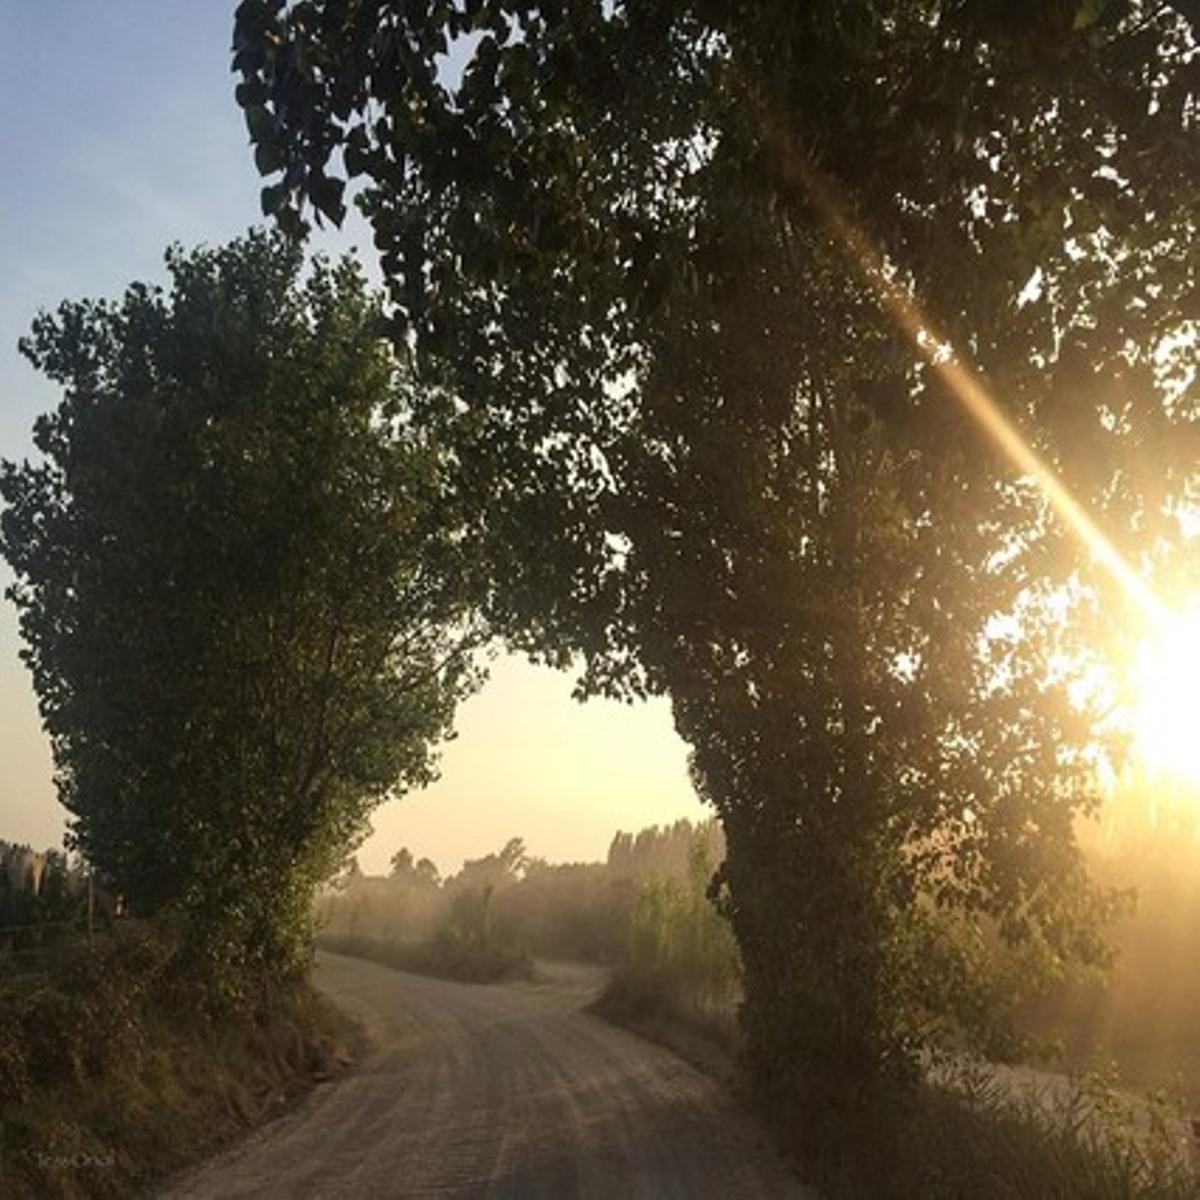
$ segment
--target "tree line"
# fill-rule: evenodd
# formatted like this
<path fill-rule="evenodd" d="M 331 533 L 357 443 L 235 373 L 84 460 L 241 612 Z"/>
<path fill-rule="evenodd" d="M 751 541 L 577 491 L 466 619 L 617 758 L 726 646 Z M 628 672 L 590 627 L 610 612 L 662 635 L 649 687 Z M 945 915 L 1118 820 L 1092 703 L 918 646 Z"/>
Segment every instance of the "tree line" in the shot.
<path fill-rule="evenodd" d="M 316 899 L 318 927 L 329 936 L 365 937 L 394 942 L 420 943 L 447 934 L 481 946 L 497 946 L 515 953 L 616 965 L 627 959 L 636 915 L 651 885 L 686 882 L 694 876 L 697 860 L 706 864 L 697 894 L 709 909 L 705 894 L 711 872 L 723 857 L 723 837 L 715 820 L 694 823 L 683 819 L 667 826 L 615 834 L 604 862 L 552 863 L 528 853 L 524 839 L 515 836 L 493 853 L 465 861 L 459 871 L 442 878 L 429 858 L 415 860 L 407 846 L 395 853 L 388 875 L 365 876 L 353 858 Z M 714 909 L 711 919 L 722 924 Z"/>
<path fill-rule="evenodd" d="M 610 969 L 606 1002 L 643 1015 L 677 1020 L 690 1029 L 715 1036 L 731 1052 L 737 1043 L 736 1011 L 742 997 L 740 962 L 731 928 L 709 900 L 708 889 L 714 868 L 724 858 L 724 840 L 718 823 L 712 819 L 615 834 L 604 862 L 551 863 L 529 854 L 522 838 L 512 838 L 496 852 L 465 862 L 459 871 L 442 879 L 428 858 L 415 862 L 407 847 L 394 854 L 389 875 L 364 876 L 354 859 L 315 901 L 319 944 L 338 952 L 365 955 L 407 970 L 474 980 L 489 980 L 532 971 L 532 958 L 590 962 Z"/>

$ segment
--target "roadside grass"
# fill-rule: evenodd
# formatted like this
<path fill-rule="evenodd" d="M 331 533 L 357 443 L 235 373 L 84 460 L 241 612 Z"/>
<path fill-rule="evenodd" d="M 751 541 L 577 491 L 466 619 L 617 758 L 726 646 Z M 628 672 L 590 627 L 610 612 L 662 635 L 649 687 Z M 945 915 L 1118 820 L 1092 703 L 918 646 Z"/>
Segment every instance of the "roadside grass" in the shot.
<path fill-rule="evenodd" d="M 670 971 L 626 967 L 614 971 L 605 990 L 588 1008 L 598 1016 L 667 1048 L 705 1073 L 735 1090 L 743 1090 L 744 1081 L 738 1065 L 739 1037 L 735 1010 L 700 1004 L 684 990 L 680 989 Z"/>
<path fill-rule="evenodd" d="M 1200 1194 L 1187 1145 L 1180 1145 L 1167 1123 L 1156 1129 L 1139 1128 L 1132 1109 L 1110 1092 L 1096 1093 L 1089 1081 L 1076 1081 L 1068 1097 L 1051 1099 L 1017 1096 L 994 1086 L 965 1091 L 957 1085 L 924 1085 L 907 1113 L 882 1129 L 849 1130 L 842 1144 L 805 1163 L 809 1179 L 830 1200 L 885 1194 L 900 1200 L 1065 1200 L 1183 1200 Z"/>
<path fill-rule="evenodd" d="M 207 1015 L 176 968 L 171 938 L 151 927 L 129 927 L 96 944 L 68 947 L 37 976 L 0 978 L 0 1194 L 7 1199 L 132 1195 L 228 1142 L 349 1061 L 350 1026 L 303 982 L 261 989 L 243 1010 Z"/>
<path fill-rule="evenodd" d="M 406 942 L 359 936 L 322 934 L 317 937 L 317 947 L 336 953 L 366 959 L 399 970 L 458 982 L 489 983 L 534 978 L 533 961 L 524 953 L 462 937 L 445 928 L 426 941 Z"/>
<path fill-rule="evenodd" d="M 800 1164 L 805 1178 L 830 1200 L 883 1195 L 900 1200 L 1176 1200 L 1200 1196 L 1188 1141 L 1166 1106 L 1139 1104 L 1092 1076 L 1068 1081 L 1067 1086 L 1047 1093 L 1013 1092 L 983 1070 L 964 1072 L 961 1077 L 920 1087 L 908 1113 L 882 1115 L 882 1126 L 872 1128 L 869 1118 L 836 1145 L 811 1154 Z"/>

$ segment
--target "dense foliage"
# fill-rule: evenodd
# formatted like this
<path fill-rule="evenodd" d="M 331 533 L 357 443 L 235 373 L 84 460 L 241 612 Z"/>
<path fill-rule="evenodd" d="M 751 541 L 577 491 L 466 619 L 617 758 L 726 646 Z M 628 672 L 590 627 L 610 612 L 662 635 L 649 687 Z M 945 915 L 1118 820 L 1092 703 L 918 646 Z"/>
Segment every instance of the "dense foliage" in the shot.
<path fill-rule="evenodd" d="M 570 0 L 342 4 L 248 0 L 238 7 L 234 67 L 260 170 L 283 175 L 263 191 L 264 209 L 297 226 L 303 200 L 334 221 L 343 215 L 334 151 L 355 176 L 397 310 L 396 336 L 464 405 L 417 408 L 458 450 L 457 489 L 491 558 L 491 615 L 513 638 L 553 659 L 581 650 L 593 691 L 669 691 L 701 791 L 721 813 L 729 850 L 717 888 L 742 950 L 749 1054 L 762 1092 L 805 1108 L 805 1128 L 913 1077 L 917 1050 L 948 1011 L 984 920 L 1052 965 L 1099 956 L 1094 924 L 1105 905 L 1088 889 L 1072 834 L 1073 814 L 1091 804 L 1093 712 L 1070 682 L 1099 653 L 1128 600 L 1049 511 L 1042 493 L 963 418 L 947 363 L 969 369 L 1130 558 L 1152 573 L 1169 553 L 1197 449 L 1194 397 L 1180 387 L 1181 330 L 1197 315 L 1195 184 L 1200 175 L 1194 36 L 1182 6 L 1064 0 L 1037 5 L 901 0 L 883 5 Z M 961 913 L 968 937 L 947 944 L 932 911 Z M 902 297 L 911 318 L 897 325 L 885 295 Z"/>
<path fill-rule="evenodd" d="M 169 290 L 132 285 L 120 303 L 71 302 L 37 320 L 21 348 L 32 363 L 64 388 L 62 403 L 35 426 L 39 461 L 0 466 L 0 547 L 16 573 L 15 601 L 75 843 L 141 914 L 182 906 L 197 949 L 216 961 L 279 969 L 304 953 L 310 888 L 334 869 L 380 798 L 432 776 L 431 745 L 448 730 L 456 699 L 471 682 L 468 631 L 455 595 L 455 554 L 440 498 L 439 452 L 408 424 L 408 387 L 379 331 L 379 308 L 352 262 L 304 264 L 301 251 L 279 238 L 255 234 L 220 249 L 168 253 Z"/>

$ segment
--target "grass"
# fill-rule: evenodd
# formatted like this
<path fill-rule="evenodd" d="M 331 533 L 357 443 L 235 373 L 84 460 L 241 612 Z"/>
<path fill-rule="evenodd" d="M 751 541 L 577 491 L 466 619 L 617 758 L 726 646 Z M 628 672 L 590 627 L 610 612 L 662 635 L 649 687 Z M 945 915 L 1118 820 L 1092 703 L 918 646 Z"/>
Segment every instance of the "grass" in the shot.
<path fill-rule="evenodd" d="M 412 943 L 360 936 L 322 935 L 317 939 L 318 947 L 332 952 L 366 959 L 400 970 L 459 982 L 490 983 L 533 978 L 533 962 L 526 954 L 457 937 L 446 930 L 427 941 Z"/>
<path fill-rule="evenodd" d="M 876 1132 L 856 1131 L 839 1147 L 805 1164 L 807 1176 L 829 1200 L 886 1194 L 896 1200 L 1110 1200 L 1182 1200 L 1200 1195 L 1188 1150 L 1165 1114 L 1146 1114 L 1094 1079 L 1078 1080 L 1052 1095 L 1013 1094 L 985 1073 L 975 1080 L 923 1085 L 902 1120 L 887 1119 L 887 1128 Z"/>
<path fill-rule="evenodd" d="M 623 967 L 615 971 L 603 993 L 589 1008 L 596 1015 L 667 1048 L 705 1073 L 735 1090 L 743 1090 L 744 1081 L 738 1065 L 739 1036 L 735 1012 L 725 1009 L 704 1009 L 690 1002 L 664 973 Z"/>
<path fill-rule="evenodd" d="M 71 947 L 40 976 L 0 982 L 0 1194 L 7 1198 L 127 1196 L 218 1148 L 271 1114 L 347 1061 L 351 1030 L 304 982 L 261 990 L 246 1010 L 207 1017 L 174 969 L 171 941 L 151 928 L 127 929 L 93 947 Z"/>

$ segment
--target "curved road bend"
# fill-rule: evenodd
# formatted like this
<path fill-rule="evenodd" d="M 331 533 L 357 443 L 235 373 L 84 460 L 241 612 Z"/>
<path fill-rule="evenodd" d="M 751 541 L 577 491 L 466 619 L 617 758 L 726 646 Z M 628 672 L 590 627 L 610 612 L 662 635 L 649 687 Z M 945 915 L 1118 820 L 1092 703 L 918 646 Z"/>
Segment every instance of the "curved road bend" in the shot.
<path fill-rule="evenodd" d="M 587 968 L 556 967 L 544 982 L 495 986 L 455 984 L 401 973 L 361 960 L 321 953 L 314 978 L 336 1004 L 363 1024 L 372 1044 L 361 1063 L 345 1076 L 315 1089 L 297 1108 L 268 1124 L 232 1149 L 170 1184 L 168 1197 L 423 1197 L 501 1200 L 768 1200 L 809 1195 L 787 1172 L 756 1129 L 712 1081 L 670 1053 L 581 1011 L 595 994 L 600 976 Z"/>

